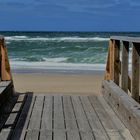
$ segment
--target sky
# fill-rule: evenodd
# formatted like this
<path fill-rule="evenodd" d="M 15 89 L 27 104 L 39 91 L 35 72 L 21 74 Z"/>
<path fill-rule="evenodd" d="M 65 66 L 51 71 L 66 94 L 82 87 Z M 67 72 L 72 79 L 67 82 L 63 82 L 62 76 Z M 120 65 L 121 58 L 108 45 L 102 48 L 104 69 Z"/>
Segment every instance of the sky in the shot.
<path fill-rule="evenodd" d="M 140 0 L 25 0 L 21 1 L 17 0 L 0 0 L 0 31 L 140 31 Z"/>

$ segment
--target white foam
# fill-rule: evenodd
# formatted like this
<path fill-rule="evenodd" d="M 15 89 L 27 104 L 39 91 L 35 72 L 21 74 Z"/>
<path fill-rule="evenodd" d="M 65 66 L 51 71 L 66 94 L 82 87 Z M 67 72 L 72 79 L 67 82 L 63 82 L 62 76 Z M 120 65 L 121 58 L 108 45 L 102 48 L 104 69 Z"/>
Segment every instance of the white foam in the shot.
<path fill-rule="evenodd" d="M 8 36 L 4 38 L 9 41 L 13 41 L 14 39 L 14 41 L 21 40 L 25 40 L 29 38 L 26 36 Z"/>
<path fill-rule="evenodd" d="M 11 67 L 15 69 L 20 69 L 18 68 L 23 69 L 21 68 L 26 69 L 26 68 L 37 69 L 44 69 L 48 70 L 46 69 L 63 70 L 105 70 L 105 64 L 89 64 L 83 63 L 81 64 L 77 63 L 79 64 L 69 63 L 63 63 L 44 61 L 46 62 L 34 62 L 18 61 L 10 61 Z"/>
<path fill-rule="evenodd" d="M 96 41 L 108 41 L 109 39 L 110 38 L 95 37 L 56 37 L 52 38 L 44 37 L 34 37 L 20 36 L 12 36 L 8 37 L 9 36 L 5 37 L 6 40 L 11 41 L 55 41 L 59 42 L 63 41 L 66 42 L 64 41 L 69 42 L 78 42 L 76 41 L 81 42 Z"/>
<path fill-rule="evenodd" d="M 63 62 L 67 60 L 67 58 L 62 58 L 64 57 L 60 58 L 43 58 L 43 60 L 44 60 L 48 63 L 58 63 Z"/>

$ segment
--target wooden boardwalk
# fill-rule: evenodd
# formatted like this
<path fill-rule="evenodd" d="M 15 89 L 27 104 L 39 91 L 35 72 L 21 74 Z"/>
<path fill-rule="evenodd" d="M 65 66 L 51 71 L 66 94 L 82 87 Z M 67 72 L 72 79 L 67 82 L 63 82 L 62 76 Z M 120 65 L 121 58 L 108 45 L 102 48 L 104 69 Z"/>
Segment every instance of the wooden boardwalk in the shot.
<path fill-rule="evenodd" d="M 102 96 L 94 96 L 60 95 L 40 95 L 29 93 L 31 94 L 19 94 L 9 100 L 5 106 L 1 111 L 0 126 L 1 127 L 0 140 L 60 140 L 110 140 L 108 139 L 117 140 L 133 140 L 133 138 L 128 130 L 115 114 L 114 112 L 106 102 Z"/>

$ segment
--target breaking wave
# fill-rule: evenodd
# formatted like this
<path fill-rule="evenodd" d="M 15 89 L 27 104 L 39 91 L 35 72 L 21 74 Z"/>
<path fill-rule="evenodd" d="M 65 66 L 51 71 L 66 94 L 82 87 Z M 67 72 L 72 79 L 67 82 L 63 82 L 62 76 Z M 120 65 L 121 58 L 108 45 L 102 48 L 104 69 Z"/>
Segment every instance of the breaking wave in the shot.
<path fill-rule="evenodd" d="M 92 42 L 101 41 L 108 41 L 109 39 L 110 38 L 96 37 L 54 37 L 52 38 L 48 37 L 50 38 L 46 37 L 35 37 L 21 36 L 9 36 L 5 37 L 6 41 L 49 41 L 64 42 L 89 42 L 90 40 L 90 42 L 94 41 Z"/>

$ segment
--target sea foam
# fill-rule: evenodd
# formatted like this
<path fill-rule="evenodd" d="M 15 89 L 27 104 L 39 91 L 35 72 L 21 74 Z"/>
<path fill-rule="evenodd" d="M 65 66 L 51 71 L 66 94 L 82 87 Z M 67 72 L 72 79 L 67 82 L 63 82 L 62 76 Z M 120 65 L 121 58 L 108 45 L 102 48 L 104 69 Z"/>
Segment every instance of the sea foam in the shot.
<path fill-rule="evenodd" d="M 4 38 L 8 41 L 53 41 L 62 42 L 60 41 L 67 42 L 87 42 L 92 41 L 90 42 L 95 41 L 93 42 L 98 41 L 108 41 L 109 39 L 110 38 L 96 37 L 52 37 L 54 38 L 48 37 L 50 38 L 46 37 L 35 37 L 21 36 L 8 36 Z"/>

